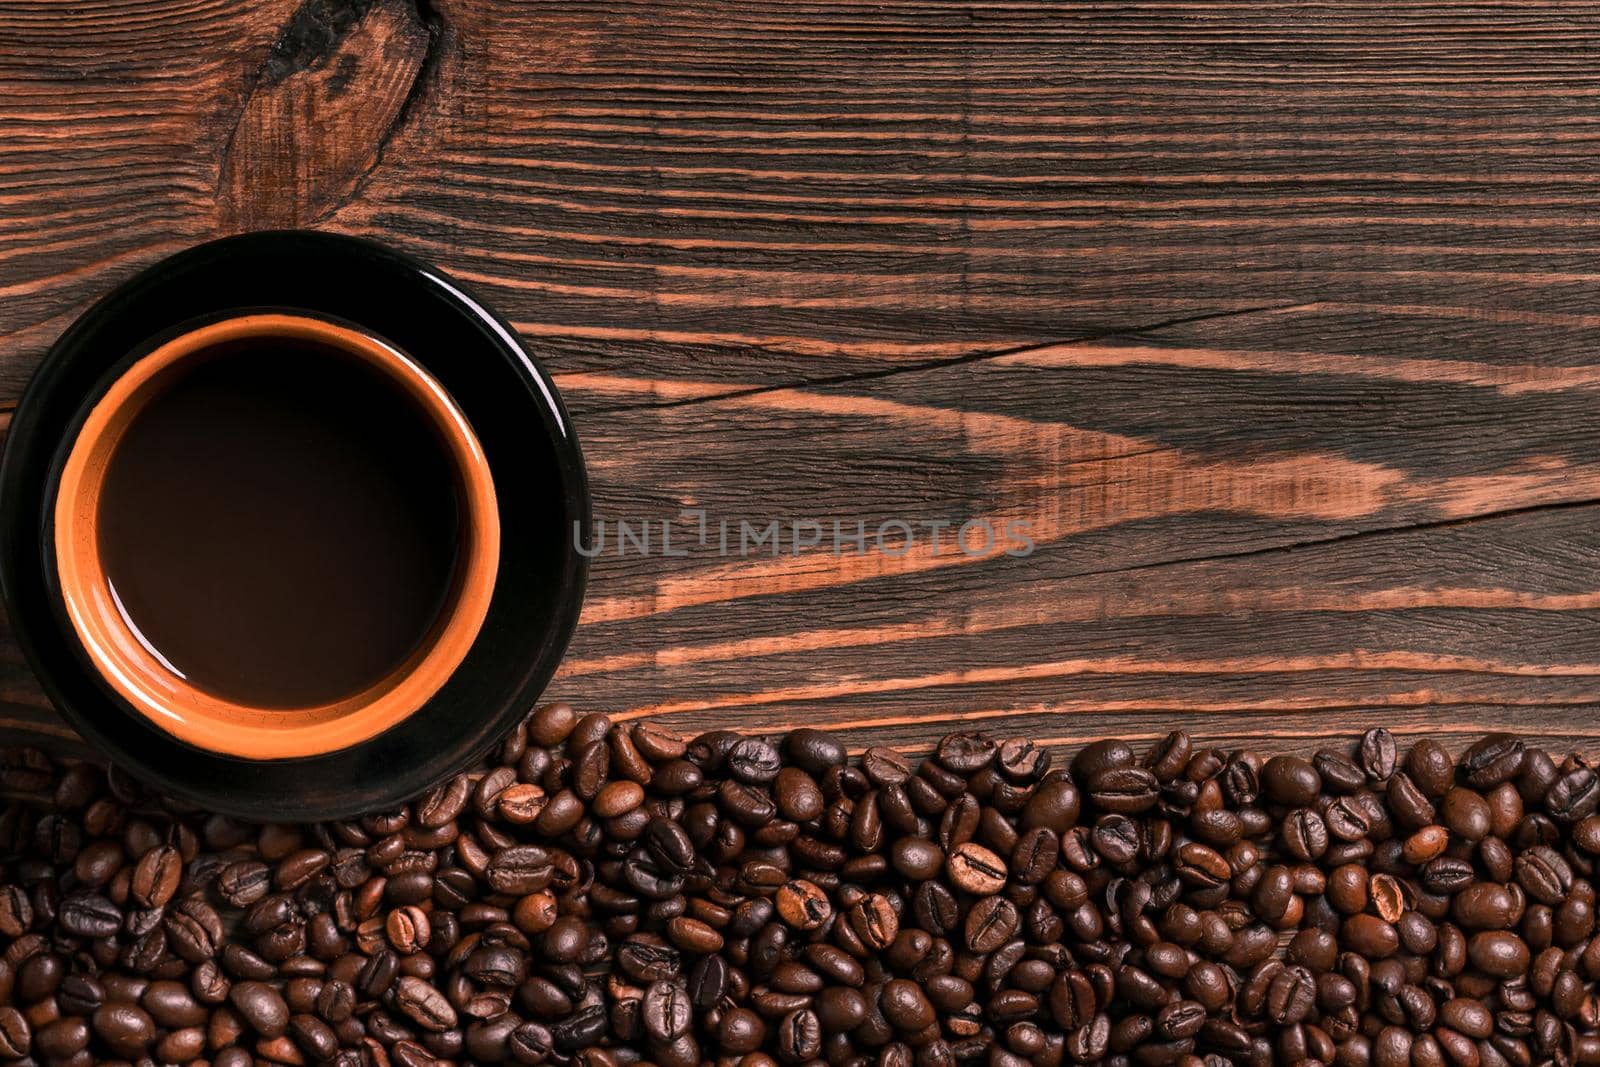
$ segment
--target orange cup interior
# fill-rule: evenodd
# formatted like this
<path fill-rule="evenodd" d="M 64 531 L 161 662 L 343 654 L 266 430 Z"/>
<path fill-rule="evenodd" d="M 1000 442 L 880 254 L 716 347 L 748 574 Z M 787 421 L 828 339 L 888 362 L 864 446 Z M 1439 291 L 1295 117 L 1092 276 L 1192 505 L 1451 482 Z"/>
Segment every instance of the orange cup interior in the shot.
<path fill-rule="evenodd" d="M 499 562 L 500 527 L 492 478 L 485 455 L 467 420 L 443 387 L 409 356 L 374 336 L 312 317 L 283 313 L 258 313 L 221 320 L 170 339 L 127 369 L 90 411 L 63 466 L 54 507 L 54 555 L 67 615 L 92 664 L 108 685 L 136 711 L 164 731 L 203 750 L 260 760 L 314 756 L 359 744 L 404 720 L 434 696 L 461 664 L 487 617 Z M 409 658 L 382 679 L 352 696 L 314 707 L 268 708 L 233 702 L 191 685 L 145 644 L 122 611 L 106 576 L 99 548 L 99 503 L 111 458 L 134 417 L 197 357 L 218 344 L 260 337 L 302 339 L 334 347 L 382 371 L 408 393 L 436 425 L 457 475 L 461 519 L 453 588 L 432 629 Z"/>

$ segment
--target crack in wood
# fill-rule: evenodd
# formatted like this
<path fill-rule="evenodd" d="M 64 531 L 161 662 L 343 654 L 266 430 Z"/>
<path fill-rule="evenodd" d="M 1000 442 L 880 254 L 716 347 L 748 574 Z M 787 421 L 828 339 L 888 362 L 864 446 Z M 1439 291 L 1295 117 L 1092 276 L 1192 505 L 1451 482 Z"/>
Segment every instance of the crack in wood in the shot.
<path fill-rule="evenodd" d="M 1321 538 L 1310 538 L 1289 543 L 1231 553 L 1221 553 L 1164 559 L 1120 568 L 1069 572 L 1061 578 L 1103 577 L 1154 570 L 1190 564 L 1261 557 L 1404 533 L 1423 532 L 1468 526 L 1486 522 L 1546 512 L 1578 509 L 1600 505 L 1600 498 L 1533 505 L 1453 518 L 1357 530 Z"/>
<path fill-rule="evenodd" d="M 1314 306 L 1302 301 L 1177 316 L 1150 323 L 1101 331 L 1087 331 L 1077 335 L 940 359 L 927 360 L 884 368 L 763 385 L 686 398 L 585 408 L 585 416 L 644 410 L 676 408 L 733 400 L 788 390 L 838 386 L 1013 357 L 1057 346 L 1145 335 L 1171 327 L 1257 314 L 1283 313 Z"/>

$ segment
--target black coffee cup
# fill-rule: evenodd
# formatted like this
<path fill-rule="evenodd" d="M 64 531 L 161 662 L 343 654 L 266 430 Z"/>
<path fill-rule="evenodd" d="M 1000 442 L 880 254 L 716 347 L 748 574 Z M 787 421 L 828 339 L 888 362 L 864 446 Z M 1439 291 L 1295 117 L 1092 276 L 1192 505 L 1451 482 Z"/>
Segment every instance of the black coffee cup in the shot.
<path fill-rule="evenodd" d="M 366 241 L 320 233 L 280 232 L 226 239 L 180 253 L 133 278 L 87 311 L 52 348 L 20 402 L 0 465 L 0 575 L 18 639 L 62 715 L 106 756 L 152 784 L 214 809 L 259 819 L 317 819 L 387 806 L 466 766 L 528 710 L 551 677 L 577 620 L 587 568 L 572 533 L 587 526 L 589 501 L 581 452 L 556 388 L 504 322 L 440 271 Z"/>

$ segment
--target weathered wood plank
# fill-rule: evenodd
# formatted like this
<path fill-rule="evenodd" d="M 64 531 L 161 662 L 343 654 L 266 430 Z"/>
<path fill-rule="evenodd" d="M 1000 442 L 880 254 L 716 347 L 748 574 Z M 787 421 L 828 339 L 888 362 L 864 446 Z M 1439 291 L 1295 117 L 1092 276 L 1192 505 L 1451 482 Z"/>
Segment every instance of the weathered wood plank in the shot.
<path fill-rule="evenodd" d="M 233 229 L 306 222 L 394 242 L 479 286 L 553 369 L 580 423 L 602 520 L 669 520 L 688 507 L 733 521 L 889 522 L 1024 522 L 1037 549 L 1025 558 L 929 551 L 726 557 L 708 549 L 598 558 L 585 620 L 555 691 L 591 708 L 757 730 L 824 720 L 865 741 L 921 746 L 953 722 L 979 721 L 1068 744 L 1096 733 L 1146 737 L 1180 721 L 1218 743 L 1273 735 L 1291 747 L 1374 720 L 1457 738 L 1498 724 L 1592 746 L 1600 697 L 1600 447 L 1600 227 L 1590 210 L 1600 189 L 1600 21 L 1590 5 L 1274 4 L 697 3 L 321 0 L 27 3 L 0 9 L 0 403 L 14 400 L 47 343 L 98 293 L 164 253 Z M 0 639 L 0 726 L 48 720 L 12 643 Z"/>

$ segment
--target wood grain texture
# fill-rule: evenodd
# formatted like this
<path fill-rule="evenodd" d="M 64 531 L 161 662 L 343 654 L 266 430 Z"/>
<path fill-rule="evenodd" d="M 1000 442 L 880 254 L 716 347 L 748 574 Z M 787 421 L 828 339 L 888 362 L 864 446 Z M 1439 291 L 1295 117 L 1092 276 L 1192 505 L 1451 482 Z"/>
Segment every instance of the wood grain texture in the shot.
<path fill-rule="evenodd" d="M 1600 218 L 1600 19 L 1591 3 L 1072 4 L 917 2 L 675 3 L 482 0 L 14 1 L 0 8 L 0 398 L 14 399 L 48 343 L 96 294 L 178 247 L 236 229 L 302 223 L 378 238 L 435 261 L 485 293 L 558 377 L 588 452 L 600 520 L 658 521 L 701 508 L 714 520 L 854 522 L 1025 523 L 1037 548 L 1027 558 L 931 551 L 773 554 L 601 555 L 578 638 L 552 692 L 588 708 L 750 730 L 829 722 L 853 741 L 921 748 L 956 722 L 1073 744 L 1091 736 L 1152 737 L 1180 723 L 1208 740 L 1304 748 L 1371 722 L 1454 739 L 1502 726 L 1594 748 L 1600 702 Z M 0 641 L 0 720 L 62 740 L 12 643 Z"/>

